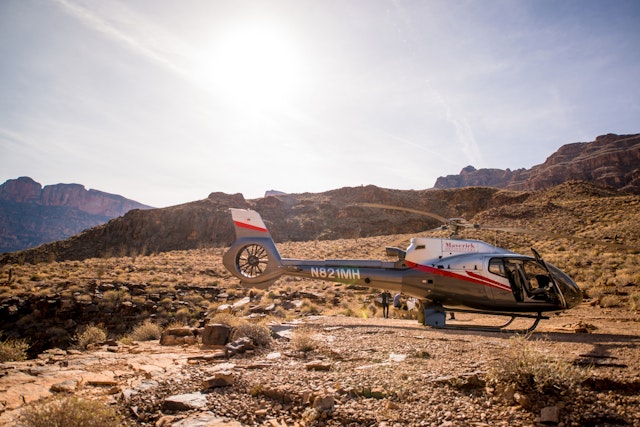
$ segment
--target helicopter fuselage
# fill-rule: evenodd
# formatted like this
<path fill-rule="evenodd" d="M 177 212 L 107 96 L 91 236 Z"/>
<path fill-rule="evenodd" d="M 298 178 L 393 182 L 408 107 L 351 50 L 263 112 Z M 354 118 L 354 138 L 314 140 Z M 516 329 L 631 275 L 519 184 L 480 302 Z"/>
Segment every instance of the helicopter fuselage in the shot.
<path fill-rule="evenodd" d="M 273 241 L 257 212 L 232 209 L 237 239 L 223 257 L 224 266 L 245 284 L 258 287 L 265 284 L 269 284 L 282 275 L 288 275 L 391 290 L 443 307 L 465 307 L 478 310 L 499 312 L 532 313 L 561 311 L 579 304 L 582 299 L 581 291 L 572 279 L 556 267 L 543 261 L 535 251 L 536 257 L 525 256 L 476 240 L 414 237 L 406 251 L 396 248 L 387 248 L 387 253 L 395 255 L 396 259 L 391 261 L 351 259 L 333 260 L 309 260 L 281 258 Z"/>

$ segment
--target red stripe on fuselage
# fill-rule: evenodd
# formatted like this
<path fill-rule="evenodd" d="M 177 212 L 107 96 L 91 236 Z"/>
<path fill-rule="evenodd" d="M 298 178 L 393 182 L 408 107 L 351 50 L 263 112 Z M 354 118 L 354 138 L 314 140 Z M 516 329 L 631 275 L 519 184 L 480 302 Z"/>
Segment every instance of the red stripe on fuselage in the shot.
<path fill-rule="evenodd" d="M 407 261 L 407 266 L 413 269 L 437 275 L 461 280 L 477 284 L 488 286 L 505 291 L 511 291 L 511 288 L 499 282 L 492 280 L 473 272 L 465 271 L 468 275 L 468 276 L 439 268 L 427 266 Z"/>
<path fill-rule="evenodd" d="M 236 221 L 234 221 L 234 224 L 238 227 L 244 228 L 256 231 L 264 232 L 268 232 L 269 231 L 265 228 L 260 227 L 252 225 L 247 223 Z"/>
<path fill-rule="evenodd" d="M 479 280 L 485 281 L 489 286 L 491 286 L 507 291 L 511 291 L 511 288 L 497 281 L 495 281 L 486 277 L 471 271 L 466 271 L 466 273 L 470 276 L 475 278 Z"/>

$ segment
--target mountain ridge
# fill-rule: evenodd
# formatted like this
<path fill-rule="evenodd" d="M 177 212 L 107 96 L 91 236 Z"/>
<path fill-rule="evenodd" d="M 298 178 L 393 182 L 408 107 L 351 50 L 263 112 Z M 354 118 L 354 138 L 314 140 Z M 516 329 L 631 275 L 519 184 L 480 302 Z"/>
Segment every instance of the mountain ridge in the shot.
<path fill-rule="evenodd" d="M 86 230 L 65 240 L 54 242 L 24 251 L 0 255 L 0 265 L 27 262 L 32 263 L 106 257 L 138 256 L 161 252 L 228 246 L 235 238 L 229 208 L 253 209 L 259 212 L 277 242 L 348 239 L 385 235 L 417 233 L 443 225 L 432 218 L 418 214 L 363 206 L 359 203 L 374 203 L 405 207 L 434 213 L 447 218 L 461 217 L 472 220 L 484 212 L 507 212 L 496 217 L 496 221 L 527 219 L 537 209 L 542 216 L 546 208 L 561 209 L 553 200 L 582 198 L 586 195 L 606 200 L 611 204 L 621 203 L 625 194 L 589 183 L 575 181 L 540 192 L 515 191 L 488 187 L 468 187 L 459 189 L 393 190 L 373 186 L 347 187 L 322 193 L 291 194 L 248 200 L 240 194 L 211 193 L 207 199 L 161 209 L 133 210 L 104 224 Z"/>
<path fill-rule="evenodd" d="M 522 168 L 517 170 L 486 168 L 480 169 L 470 166 L 463 168 L 459 174 L 439 177 L 432 188 L 440 189 L 451 188 L 460 188 L 468 186 L 489 186 L 514 190 L 528 191 L 545 189 L 568 181 L 577 180 L 590 182 L 603 186 L 608 186 L 631 193 L 640 194 L 640 134 L 631 134 L 625 135 L 608 134 L 599 136 L 593 142 L 576 142 L 563 145 L 542 163 L 529 169 Z"/>
<path fill-rule="evenodd" d="M 16 179 L 11 179 L 0 185 L 0 252 L 12 252 L 67 238 L 87 229 L 106 222 L 111 219 L 122 215 L 132 209 L 147 209 L 151 207 L 126 198 L 122 196 L 91 189 L 87 191 L 82 184 L 57 184 L 44 186 L 29 177 L 20 177 Z"/>

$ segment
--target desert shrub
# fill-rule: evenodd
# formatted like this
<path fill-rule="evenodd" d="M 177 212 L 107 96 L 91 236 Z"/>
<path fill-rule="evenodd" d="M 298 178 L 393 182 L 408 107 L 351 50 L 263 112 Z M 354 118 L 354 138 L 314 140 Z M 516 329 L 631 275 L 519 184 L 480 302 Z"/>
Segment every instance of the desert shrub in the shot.
<path fill-rule="evenodd" d="M 629 301 L 629 306 L 631 310 L 636 311 L 640 310 L 640 293 L 635 293 L 630 296 Z"/>
<path fill-rule="evenodd" d="M 272 312 L 272 316 L 275 318 L 282 319 L 286 318 L 287 314 L 285 310 L 280 307 L 278 307 Z"/>
<path fill-rule="evenodd" d="M 290 343 L 294 350 L 299 351 L 305 353 L 315 350 L 318 346 L 318 342 L 313 338 L 313 331 L 307 328 L 302 328 L 295 331 L 292 335 Z"/>
<path fill-rule="evenodd" d="M 27 341 L 23 339 L 9 338 L 5 340 L 1 340 L 2 336 L 2 332 L 0 330 L 0 362 L 17 361 L 21 361 L 27 359 L 27 352 L 29 345 Z"/>
<path fill-rule="evenodd" d="M 531 348 L 531 343 L 523 336 L 512 337 L 507 353 L 487 372 L 487 383 L 495 385 L 512 385 L 518 390 L 524 393 L 536 395 L 560 393 L 573 388 L 580 384 L 585 377 L 585 371 L 572 365 L 568 362 L 551 358 Z"/>
<path fill-rule="evenodd" d="M 368 312 L 371 313 L 371 317 L 375 317 L 378 311 L 378 309 L 376 305 L 374 304 L 369 304 L 367 307 Z"/>
<path fill-rule="evenodd" d="M 590 287 L 585 289 L 585 292 L 588 297 L 599 301 L 605 294 L 605 290 L 601 287 Z"/>
<path fill-rule="evenodd" d="M 75 398 L 68 398 L 49 403 L 49 404 L 39 407 L 31 407 L 24 412 L 21 418 L 22 424 L 26 427 L 116 427 L 121 425 L 120 419 L 117 416 L 115 410 L 98 401 L 82 400 Z"/>
<path fill-rule="evenodd" d="M 269 328 L 260 324 L 255 324 L 248 322 L 241 322 L 233 327 L 232 340 L 235 340 L 239 338 L 246 337 L 250 338 L 256 346 L 263 346 L 268 347 L 272 341 L 271 332 Z"/>
<path fill-rule="evenodd" d="M 354 317 L 356 316 L 356 312 L 351 308 L 349 307 L 345 307 L 347 308 L 343 308 L 338 311 L 338 314 L 348 317 Z"/>
<path fill-rule="evenodd" d="M 301 306 L 300 311 L 303 314 L 316 314 L 320 313 L 320 308 L 319 310 L 318 306 L 313 303 L 308 299 L 304 299 Z"/>
<path fill-rule="evenodd" d="M 599 303 L 600 306 L 604 308 L 615 307 L 619 305 L 620 303 L 620 298 L 614 295 L 604 295 L 604 296 L 600 298 Z"/>
<path fill-rule="evenodd" d="M 85 350 L 92 344 L 102 343 L 102 342 L 106 341 L 107 334 L 103 327 L 99 326 L 91 325 L 81 327 L 74 337 L 75 345 L 78 349 Z"/>
<path fill-rule="evenodd" d="M 187 307 L 182 307 L 175 312 L 175 319 L 186 324 L 188 324 L 191 317 L 191 310 Z"/>
<path fill-rule="evenodd" d="M 64 328 L 59 326 L 51 326 L 46 329 L 45 333 L 48 338 L 49 343 L 54 346 L 63 348 L 69 345 L 71 338 L 68 331 Z"/>
<path fill-rule="evenodd" d="M 135 327 L 131 333 L 130 338 L 135 341 L 147 341 L 160 339 L 161 334 L 162 330 L 160 326 L 148 319 L 141 324 Z"/>
<path fill-rule="evenodd" d="M 93 298 L 92 297 L 91 295 L 85 294 L 81 294 L 76 296 L 75 297 L 76 301 L 81 302 L 91 302 Z"/>
<path fill-rule="evenodd" d="M 103 293 L 103 300 L 112 303 L 116 303 L 121 301 L 130 300 L 130 294 L 126 290 L 122 289 L 116 290 L 109 290 Z"/>
<path fill-rule="evenodd" d="M 209 323 L 214 324 L 222 324 L 230 326 L 233 326 L 239 323 L 239 319 L 229 312 L 218 312 L 209 319 Z"/>

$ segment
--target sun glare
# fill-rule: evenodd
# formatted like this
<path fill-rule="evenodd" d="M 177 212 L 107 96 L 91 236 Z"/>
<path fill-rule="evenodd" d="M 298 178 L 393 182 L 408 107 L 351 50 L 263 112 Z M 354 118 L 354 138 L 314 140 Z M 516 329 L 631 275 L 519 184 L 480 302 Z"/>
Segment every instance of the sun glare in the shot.
<path fill-rule="evenodd" d="M 295 95 L 300 83 L 299 56 L 293 40 L 277 28 L 266 25 L 245 25 L 227 32 L 217 39 L 208 59 L 205 69 L 207 74 L 206 79 L 232 101 L 246 106 L 263 109 L 276 108 L 288 102 Z"/>

